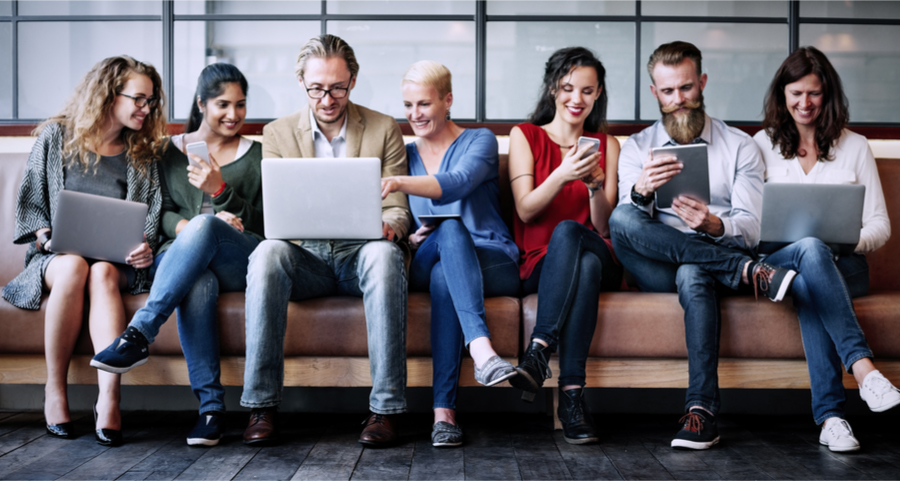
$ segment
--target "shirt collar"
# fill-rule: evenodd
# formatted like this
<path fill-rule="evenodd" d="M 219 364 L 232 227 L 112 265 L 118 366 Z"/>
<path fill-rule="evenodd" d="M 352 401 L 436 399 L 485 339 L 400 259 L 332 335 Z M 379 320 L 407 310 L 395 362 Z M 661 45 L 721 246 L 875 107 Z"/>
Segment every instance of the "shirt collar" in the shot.
<path fill-rule="evenodd" d="M 680 145 L 672 139 L 666 130 L 662 120 L 658 120 L 657 123 L 656 140 L 655 145 L 663 146 L 672 145 Z M 701 141 L 709 145 L 712 145 L 712 123 L 710 117 L 704 111 L 704 126 L 699 136 L 691 143 L 700 143 Z"/>
<path fill-rule="evenodd" d="M 313 135 L 313 140 L 315 141 L 319 135 L 323 140 L 327 141 L 327 137 L 325 135 L 320 129 L 315 118 L 312 107 L 309 110 L 310 124 Z M 348 115 L 347 111 L 345 111 L 344 121 L 343 121 L 341 129 L 336 137 L 332 141 L 339 139 L 346 140 L 346 135 Z"/>

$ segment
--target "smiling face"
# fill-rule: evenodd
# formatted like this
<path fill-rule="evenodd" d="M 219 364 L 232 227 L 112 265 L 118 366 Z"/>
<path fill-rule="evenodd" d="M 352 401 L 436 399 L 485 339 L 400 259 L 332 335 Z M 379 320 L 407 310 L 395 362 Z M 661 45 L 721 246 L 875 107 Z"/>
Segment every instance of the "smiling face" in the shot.
<path fill-rule="evenodd" d="M 230 137 L 237 135 L 244 122 L 246 115 L 246 98 L 239 83 L 232 82 L 224 85 L 224 89 L 220 95 L 209 98 L 205 104 L 200 103 L 199 105 L 203 113 L 203 123 L 214 133 L 224 137 Z"/>
<path fill-rule="evenodd" d="M 447 115 L 452 103 L 452 93 L 448 93 L 443 99 L 432 85 L 422 85 L 410 82 L 404 82 L 402 86 L 402 94 L 406 118 L 409 122 L 416 136 L 427 138 L 441 132 L 447 124 Z"/>
<path fill-rule="evenodd" d="M 821 113 L 823 102 L 823 87 L 818 75 L 811 73 L 794 82 L 786 85 L 784 91 L 787 109 L 797 125 L 814 126 L 816 120 Z"/>
<path fill-rule="evenodd" d="M 591 67 L 576 66 L 560 79 L 555 98 L 556 115 L 566 122 L 575 125 L 583 125 L 600 95 L 601 91 L 596 70 Z"/>
<path fill-rule="evenodd" d="M 301 86 L 305 89 L 315 88 L 328 90 L 336 88 L 344 88 L 353 89 L 356 79 L 352 77 L 345 60 L 340 57 L 314 57 L 307 60 L 303 79 L 300 80 Z M 346 96 L 340 99 L 334 99 L 330 93 L 322 98 L 316 99 L 307 96 L 310 108 L 319 124 L 329 124 L 343 122 L 349 100 L 349 91 Z"/>
<path fill-rule="evenodd" d="M 116 95 L 110 114 L 109 120 L 112 127 L 119 130 L 126 128 L 136 131 L 140 131 L 146 117 L 151 111 L 149 104 L 140 108 L 135 105 L 135 100 L 126 96 L 141 98 L 153 98 L 153 83 L 148 76 L 140 74 L 133 74 L 128 79 L 119 93 L 123 95 Z"/>
<path fill-rule="evenodd" d="M 663 118 L 663 123 L 672 139 L 681 144 L 687 144 L 700 135 L 704 126 L 705 118 L 702 93 L 707 80 L 706 74 L 698 75 L 694 62 L 686 57 L 679 65 L 666 65 L 661 62 L 656 64 L 653 69 L 652 76 L 651 92 L 658 101 Z"/>

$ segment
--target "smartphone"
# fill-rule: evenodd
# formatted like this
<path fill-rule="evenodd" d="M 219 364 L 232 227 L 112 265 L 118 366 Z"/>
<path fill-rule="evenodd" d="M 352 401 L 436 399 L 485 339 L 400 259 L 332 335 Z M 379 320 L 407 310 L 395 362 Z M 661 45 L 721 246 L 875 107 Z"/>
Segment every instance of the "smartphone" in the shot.
<path fill-rule="evenodd" d="M 585 153 L 581 158 L 583 159 L 599 151 L 600 144 L 600 140 L 596 138 L 581 136 L 578 140 L 577 146 L 577 150 L 581 150 L 585 145 L 590 145 L 589 149 Z"/>
<path fill-rule="evenodd" d="M 199 142 L 194 142 L 187 145 L 186 148 L 187 153 L 196 155 L 202 159 L 209 165 L 209 155 L 207 143 L 204 140 Z M 196 168 L 201 168 L 201 166 L 188 156 L 188 158 L 190 165 Z"/>

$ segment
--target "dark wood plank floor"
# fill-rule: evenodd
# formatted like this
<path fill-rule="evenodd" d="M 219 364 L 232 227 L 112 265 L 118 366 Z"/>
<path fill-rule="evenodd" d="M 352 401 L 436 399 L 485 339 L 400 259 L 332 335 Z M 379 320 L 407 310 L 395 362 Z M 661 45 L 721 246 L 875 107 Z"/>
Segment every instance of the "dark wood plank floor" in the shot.
<path fill-rule="evenodd" d="M 73 440 L 59 440 L 45 435 L 41 414 L 0 412 L 0 479 L 179 479 L 286 479 L 423 480 L 492 479 L 900 479 L 900 415 L 862 416 L 850 420 L 864 450 L 851 456 L 832 453 L 817 444 L 818 430 L 806 416 L 762 416 L 722 415 L 720 421 L 722 444 L 706 452 L 674 451 L 667 446 L 678 427 L 674 416 L 648 415 L 597 415 L 595 421 L 601 432 L 601 443 L 590 446 L 566 445 L 561 432 L 552 431 L 549 417 L 530 414 L 472 414 L 459 416 L 467 437 L 466 446 L 458 449 L 434 449 L 429 443 L 430 419 L 426 413 L 400 416 L 401 442 L 389 449 L 367 449 L 356 443 L 363 415 L 282 413 L 282 444 L 273 447 L 251 448 L 239 442 L 247 413 L 229 413 L 227 437 L 215 448 L 188 447 L 183 438 L 195 419 L 195 413 L 130 412 L 125 415 L 126 445 L 108 449 L 94 443 L 89 413 L 75 413 L 79 437 Z"/>

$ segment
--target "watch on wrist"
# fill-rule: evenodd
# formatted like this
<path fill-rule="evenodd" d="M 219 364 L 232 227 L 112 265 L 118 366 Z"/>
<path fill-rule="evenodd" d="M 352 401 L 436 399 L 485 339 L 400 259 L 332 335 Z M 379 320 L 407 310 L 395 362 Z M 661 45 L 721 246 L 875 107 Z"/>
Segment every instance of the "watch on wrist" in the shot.
<path fill-rule="evenodd" d="M 592 187 L 586 184 L 585 184 L 589 193 L 589 197 L 593 199 L 595 192 L 602 189 L 603 188 L 599 185 L 596 187 Z"/>
<path fill-rule="evenodd" d="M 637 192 L 633 185 L 631 192 L 631 198 L 632 202 L 639 206 L 646 206 L 652 202 L 652 198 L 643 196 L 643 195 Z"/>

